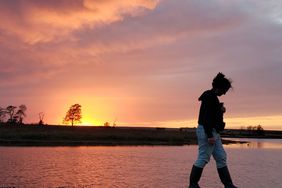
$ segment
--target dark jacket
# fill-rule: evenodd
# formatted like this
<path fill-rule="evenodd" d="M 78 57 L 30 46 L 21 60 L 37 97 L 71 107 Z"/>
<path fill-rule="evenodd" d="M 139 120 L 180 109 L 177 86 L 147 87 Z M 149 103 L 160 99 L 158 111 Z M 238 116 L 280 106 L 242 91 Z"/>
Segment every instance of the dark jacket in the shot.
<path fill-rule="evenodd" d="M 200 96 L 198 100 L 201 101 L 201 105 L 199 115 L 198 122 L 199 124 L 204 126 L 205 133 L 207 134 L 208 138 L 209 138 L 213 137 L 212 133 L 212 129 L 215 128 L 217 132 L 218 132 L 224 129 L 225 124 L 223 121 L 223 113 L 221 109 L 222 105 L 219 101 L 218 97 L 217 96 L 213 90 L 207 90 Z"/>

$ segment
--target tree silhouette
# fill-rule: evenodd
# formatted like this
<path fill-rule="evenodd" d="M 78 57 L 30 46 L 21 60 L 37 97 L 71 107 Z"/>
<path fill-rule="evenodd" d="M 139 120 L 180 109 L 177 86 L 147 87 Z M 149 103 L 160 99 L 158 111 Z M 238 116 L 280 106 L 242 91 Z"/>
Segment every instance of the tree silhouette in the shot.
<path fill-rule="evenodd" d="M 21 124 L 23 123 L 23 118 L 26 117 L 26 113 L 24 112 L 28 109 L 27 108 L 26 106 L 22 104 L 23 105 L 20 105 L 18 110 L 15 115 L 16 118 L 18 123 Z"/>
<path fill-rule="evenodd" d="M 265 134 L 263 127 L 260 125 L 258 125 L 257 128 L 257 135 L 264 136 Z"/>
<path fill-rule="evenodd" d="M 15 123 L 16 121 L 16 119 L 14 115 L 15 115 L 15 109 L 18 107 L 14 106 L 11 105 L 6 108 L 6 112 L 9 116 L 9 118 L 7 122 L 10 123 Z"/>
<path fill-rule="evenodd" d="M 0 123 L 3 123 L 5 121 L 6 113 L 7 113 L 5 108 L 0 107 Z"/>
<path fill-rule="evenodd" d="M 65 117 L 63 121 L 64 124 L 69 124 L 70 122 L 72 126 L 76 123 L 81 123 L 81 121 L 80 121 L 82 117 L 81 112 L 81 105 L 79 104 L 75 104 L 70 107 L 70 108 L 67 112 Z"/>
<path fill-rule="evenodd" d="M 39 117 L 40 121 L 39 119 L 39 125 L 44 125 L 43 119 L 44 117 L 44 113 L 42 112 L 39 113 Z"/>
<path fill-rule="evenodd" d="M 104 127 L 110 127 L 110 123 L 109 122 L 105 122 L 104 125 Z"/>

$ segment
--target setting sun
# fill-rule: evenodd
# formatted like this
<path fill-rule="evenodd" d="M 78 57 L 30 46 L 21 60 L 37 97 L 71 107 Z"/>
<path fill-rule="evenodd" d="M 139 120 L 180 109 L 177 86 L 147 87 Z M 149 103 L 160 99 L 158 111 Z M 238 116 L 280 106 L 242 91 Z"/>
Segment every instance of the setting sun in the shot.
<path fill-rule="evenodd" d="M 101 121 L 88 118 L 84 118 L 82 117 L 81 123 L 78 125 L 89 126 L 99 126 L 103 125 L 103 122 Z"/>

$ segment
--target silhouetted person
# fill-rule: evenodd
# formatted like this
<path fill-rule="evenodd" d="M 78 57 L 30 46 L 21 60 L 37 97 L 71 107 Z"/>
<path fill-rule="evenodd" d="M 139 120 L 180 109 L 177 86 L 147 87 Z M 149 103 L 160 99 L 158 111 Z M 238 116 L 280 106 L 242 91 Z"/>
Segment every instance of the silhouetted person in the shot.
<path fill-rule="evenodd" d="M 216 162 L 217 170 L 222 183 L 224 184 L 225 188 L 238 188 L 233 185 L 227 166 L 226 159 L 226 154 L 222 144 L 219 132 L 223 130 L 226 124 L 223 121 L 223 113 L 225 112 L 225 108 L 221 102 L 220 104 L 218 97 L 226 94 L 231 87 L 231 81 L 226 78 L 222 73 L 218 73 L 216 77 L 213 80 L 212 85 L 212 89 L 206 91 L 200 96 L 199 101 L 201 101 L 201 105 L 199 114 L 197 131 L 196 131 L 199 149 L 198 157 L 193 166 L 190 175 L 190 183 L 189 188 L 201 188 L 198 184 L 204 167 L 209 161 L 212 154 Z"/>

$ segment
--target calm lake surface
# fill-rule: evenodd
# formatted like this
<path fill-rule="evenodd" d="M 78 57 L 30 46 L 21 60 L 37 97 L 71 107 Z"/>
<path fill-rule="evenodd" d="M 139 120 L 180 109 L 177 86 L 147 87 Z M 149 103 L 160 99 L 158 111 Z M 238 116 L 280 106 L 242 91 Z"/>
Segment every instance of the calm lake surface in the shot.
<path fill-rule="evenodd" d="M 190 170 L 193 163 L 197 155 L 197 146 L 140 146 L 130 147 L 118 146 L 116 147 L 0 147 L 0 187 L 84 187 L 107 188 L 183 188 L 187 187 Z M 239 188 L 282 188 L 282 140 L 266 140 L 246 139 L 252 142 L 248 144 L 238 144 L 225 146 L 228 156 L 229 167 L 234 181 Z M 214 160 L 212 159 L 205 169 L 200 184 L 204 188 L 222 188 L 216 169 Z"/>

